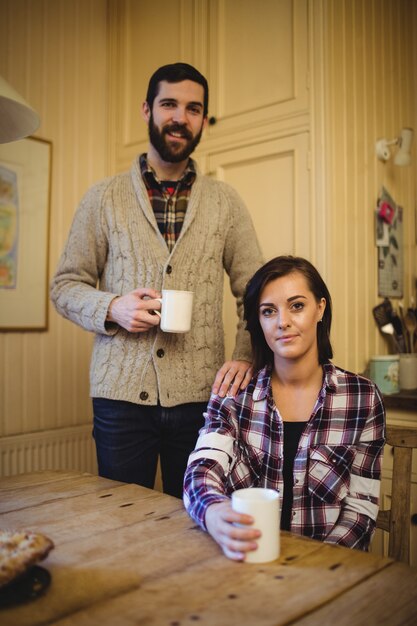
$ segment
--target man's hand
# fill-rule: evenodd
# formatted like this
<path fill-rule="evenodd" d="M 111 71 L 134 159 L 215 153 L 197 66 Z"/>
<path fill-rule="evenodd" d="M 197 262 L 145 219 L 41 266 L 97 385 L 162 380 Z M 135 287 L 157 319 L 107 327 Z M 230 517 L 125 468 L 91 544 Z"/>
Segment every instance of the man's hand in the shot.
<path fill-rule="evenodd" d="M 248 515 L 239 513 L 233 510 L 231 504 L 231 500 L 216 503 L 209 506 L 206 511 L 205 522 L 208 532 L 220 546 L 227 557 L 233 560 L 244 560 L 246 552 L 256 550 L 257 546 L 256 539 L 260 537 L 260 531 L 250 526 L 254 521 L 252 517 Z M 238 527 L 233 524 L 239 524 L 247 527 Z"/>
<path fill-rule="evenodd" d="M 132 333 L 146 332 L 154 326 L 160 325 L 160 317 L 153 312 L 161 309 L 161 303 L 156 299 L 162 295 L 153 289 L 147 288 L 139 288 L 125 295 L 114 298 L 110 304 L 107 316 L 107 321 L 115 322 L 128 331 Z"/>
<path fill-rule="evenodd" d="M 223 397 L 227 394 L 233 396 L 237 394 L 239 390 L 245 389 L 251 379 L 253 372 L 251 365 L 248 361 L 227 361 L 218 371 L 212 387 L 212 393 L 217 394 L 221 397 Z"/>

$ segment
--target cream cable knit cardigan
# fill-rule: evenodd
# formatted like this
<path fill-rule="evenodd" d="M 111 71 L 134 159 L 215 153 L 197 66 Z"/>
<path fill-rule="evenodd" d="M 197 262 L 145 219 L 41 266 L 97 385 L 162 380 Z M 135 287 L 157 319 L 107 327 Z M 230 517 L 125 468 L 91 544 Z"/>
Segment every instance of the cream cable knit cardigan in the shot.
<path fill-rule="evenodd" d="M 75 215 L 66 245 L 51 285 L 51 298 L 59 313 L 95 335 L 90 371 L 90 392 L 92 397 L 101 397 L 154 406 L 158 400 L 165 407 L 183 403 L 208 401 L 216 372 L 224 361 L 224 345 L 222 317 L 223 268 L 228 273 L 233 293 L 236 297 L 239 317 L 234 358 L 250 360 L 250 341 L 242 317 L 242 297 L 246 283 L 263 261 L 250 217 L 238 194 L 228 185 L 198 174 L 193 186 L 181 234 L 171 254 L 158 228 L 136 158 L 130 171 L 107 179 L 90 188 L 83 198 Z M 114 324 L 105 323 L 108 306 L 115 296 L 125 294 L 139 287 L 189 290 L 194 292 L 192 330 L 185 334 L 167 334 L 156 328 L 144 333 L 133 334 Z"/>

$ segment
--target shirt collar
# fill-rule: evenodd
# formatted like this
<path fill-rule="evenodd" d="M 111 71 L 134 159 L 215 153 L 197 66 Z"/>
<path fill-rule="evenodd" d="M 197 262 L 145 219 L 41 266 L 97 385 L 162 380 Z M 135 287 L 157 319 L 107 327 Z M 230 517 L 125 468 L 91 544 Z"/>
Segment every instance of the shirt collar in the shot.
<path fill-rule="evenodd" d="M 269 394 L 272 395 L 271 388 L 271 377 L 272 367 L 269 365 L 259 371 L 253 393 L 253 397 L 254 401 L 264 400 Z M 322 392 L 327 391 L 334 394 L 337 391 L 338 379 L 336 368 L 330 361 L 323 365 L 324 380 L 323 381 Z"/>
<path fill-rule="evenodd" d="M 334 364 L 329 361 L 323 365 L 324 377 L 324 382 L 323 389 L 325 386 L 327 390 L 332 393 L 336 393 L 338 385 L 338 377 L 336 368 Z"/>
<path fill-rule="evenodd" d="M 271 385 L 271 375 L 272 367 L 269 365 L 259 371 L 253 393 L 253 400 L 255 401 L 264 400 L 267 396 L 269 392 Z"/>
<path fill-rule="evenodd" d="M 148 162 L 146 153 L 140 154 L 139 160 L 140 168 L 143 180 L 148 188 L 154 187 L 156 183 L 159 187 L 161 183 L 154 170 Z M 190 187 L 194 183 L 196 176 L 196 167 L 193 159 L 189 158 L 187 166 L 180 180 L 182 185 Z"/>

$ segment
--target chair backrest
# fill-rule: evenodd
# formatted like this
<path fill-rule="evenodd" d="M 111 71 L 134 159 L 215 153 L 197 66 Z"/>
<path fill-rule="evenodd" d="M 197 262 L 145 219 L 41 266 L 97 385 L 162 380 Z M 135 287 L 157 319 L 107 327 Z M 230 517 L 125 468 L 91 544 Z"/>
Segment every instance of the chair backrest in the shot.
<path fill-rule="evenodd" d="M 393 463 L 391 500 L 391 510 L 379 510 L 376 526 L 389 533 L 389 556 L 399 561 L 409 563 L 410 557 L 410 543 L 411 509 L 410 497 L 411 487 L 412 456 L 413 448 L 417 448 L 417 428 L 386 425 L 386 443 L 393 447 L 394 458 Z"/>

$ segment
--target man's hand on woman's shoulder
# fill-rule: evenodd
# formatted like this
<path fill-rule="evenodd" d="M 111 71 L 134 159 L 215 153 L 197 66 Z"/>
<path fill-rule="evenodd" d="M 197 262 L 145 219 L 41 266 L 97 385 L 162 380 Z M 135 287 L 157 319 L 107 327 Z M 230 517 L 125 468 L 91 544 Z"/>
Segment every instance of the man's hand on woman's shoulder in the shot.
<path fill-rule="evenodd" d="M 240 360 L 226 361 L 217 373 L 215 380 L 212 387 L 212 393 L 217 394 L 221 397 L 225 397 L 226 395 L 234 396 L 241 390 L 245 389 L 251 379 L 253 372 L 251 362 Z"/>

